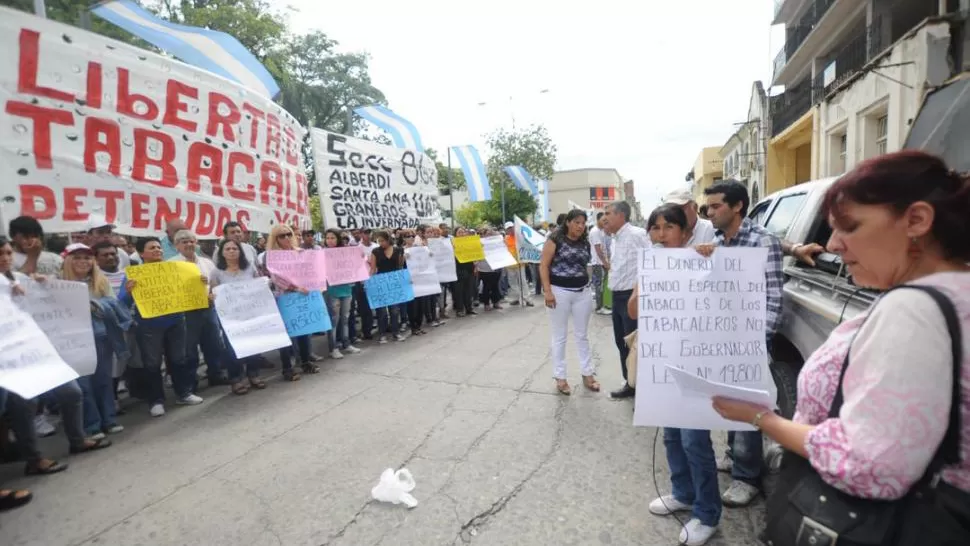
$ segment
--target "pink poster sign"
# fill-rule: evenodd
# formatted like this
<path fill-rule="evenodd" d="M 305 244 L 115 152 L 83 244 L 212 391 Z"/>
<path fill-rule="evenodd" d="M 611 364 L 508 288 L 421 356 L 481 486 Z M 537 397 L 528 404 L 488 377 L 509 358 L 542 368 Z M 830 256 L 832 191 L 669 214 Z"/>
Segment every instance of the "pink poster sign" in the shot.
<path fill-rule="evenodd" d="M 294 285 L 307 290 L 324 290 L 327 284 L 326 257 L 323 250 L 272 250 L 267 252 L 267 269 L 272 273 L 284 278 Z"/>
<path fill-rule="evenodd" d="M 331 286 L 366 281 L 369 277 L 369 268 L 367 262 L 362 256 L 360 246 L 347 246 L 346 247 L 328 248 L 323 251 L 326 255 L 327 265 L 326 272 L 327 280 Z"/>

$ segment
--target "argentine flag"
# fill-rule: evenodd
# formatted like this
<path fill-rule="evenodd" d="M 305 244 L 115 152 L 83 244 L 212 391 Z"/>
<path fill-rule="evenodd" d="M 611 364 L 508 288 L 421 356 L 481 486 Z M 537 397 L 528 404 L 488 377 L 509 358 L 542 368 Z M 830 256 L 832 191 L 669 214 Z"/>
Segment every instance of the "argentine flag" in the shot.
<path fill-rule="evenodd" d="M 512 180 L 515 186 L 530 193 L 530 194 L 534 196 L 538 194 L 538 189 L 535 181 L 525 168 L 521 166 L 506 166 L 505 171 Z"/>
<path fill-rule="evenodd" d="M 414 124 L 382 105 L 372 105 L 355 108 L 354 113 L 388 133 L 395 147 L 416 150 L 423 153 L 425 150 L 419 132 Z"/>
<path fill-rule="evenodd" d="M 186 63 L 227 78 L 272 99 L 279 94 L 280 88 L 268 71 L 238 40 L 226 33 L 172 23 L 159 18 L 129 0 L 110 0 L 100 3 L 91 9 L 92 13 L 165 51 Z"/>
<path fill-rule="evenodd" d="M 491 199 L 491 191 L 485 168 L 479 153 L 475 147 L 471 145 L 464 146 L 453 146 L 451 149 L 458 159 L 460 165 L 465 178 L 466 184 L 469 194 L 469 200 L 473 202 L 482 201 L 486 201 Z"/>

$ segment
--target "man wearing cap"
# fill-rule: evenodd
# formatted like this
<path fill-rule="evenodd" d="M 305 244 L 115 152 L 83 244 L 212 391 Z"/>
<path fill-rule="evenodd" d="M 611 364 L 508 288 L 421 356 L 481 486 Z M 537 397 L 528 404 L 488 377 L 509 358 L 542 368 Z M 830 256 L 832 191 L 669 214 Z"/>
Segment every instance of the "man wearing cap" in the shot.
<path fill-rule="evenodd" d="M 105 242 L 114 244 L 114 230 L 116 226 L 106 221 L 105 217 L 92 214 L 89 218 L 87 234 L 87 245 L 92 248 L 100 243 Z M 117 247 L 118 269 L 123 272 L 131 263 L 131 259 L 123 248 Z"/>
<path fill-rule="evenodd" d="M 705 218 L 700 217 L 698 213 L 699 208 L 693 196 L 689 191 L 683 190 L 677 190 L 667 194 L 663 203 L 681 206 L 686 215 L 690 232 L 690 237 L 686 245 L 688 247 L 693 247 L 699 244 L 705 244 L 712 243 L 716 237 L 715 229 L 711 221 Z"/>

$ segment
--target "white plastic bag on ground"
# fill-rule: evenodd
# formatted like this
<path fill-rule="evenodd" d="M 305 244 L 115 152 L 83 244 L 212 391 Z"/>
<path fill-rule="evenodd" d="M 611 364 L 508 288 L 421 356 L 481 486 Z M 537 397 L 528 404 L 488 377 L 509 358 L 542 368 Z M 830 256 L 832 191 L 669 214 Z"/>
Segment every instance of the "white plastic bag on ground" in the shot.
<path fill-rule="evenodd" d="M 416 486 L 413 476 L 407 469 L 402 469 L 395 472 L 392 468 L 388 468 L 382 474 L 380 478 L 380 482 L 372 489 L 371 494 L 374 499 L 383 502 L 389 502 L 395 504 L 404 504 L 409 508 L 413 508 L 417 506 L 418 502 L 410 493 Z"/>

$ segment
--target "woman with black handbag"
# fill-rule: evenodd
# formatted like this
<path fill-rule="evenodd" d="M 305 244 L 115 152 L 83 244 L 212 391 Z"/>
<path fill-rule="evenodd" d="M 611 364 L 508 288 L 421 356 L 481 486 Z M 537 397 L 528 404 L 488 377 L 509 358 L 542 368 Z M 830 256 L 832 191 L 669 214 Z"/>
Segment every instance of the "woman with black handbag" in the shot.
<path fill-rule="evenodd" d="M 833 232 L 827 250 L 839 254 L 857 285 L 887 291 L 868 312 L 839 325 L 804 365 L 798 381 L 797 413 L 791 422 L 765 408 L 743 402 L 716 398 L 713 406 L 724 418 L 752 424 L 787 449 L 777 490 L 769 501 L 765 542 L 772 546 L 969 545 L 970 541 L 970 349 L 964 342 L 970 333 L 970 179 L 951 170 L 938 158 L 919 151 L 903 151 L 867 160 L 836 182 L 827 192 L 824 203 Z"/>

